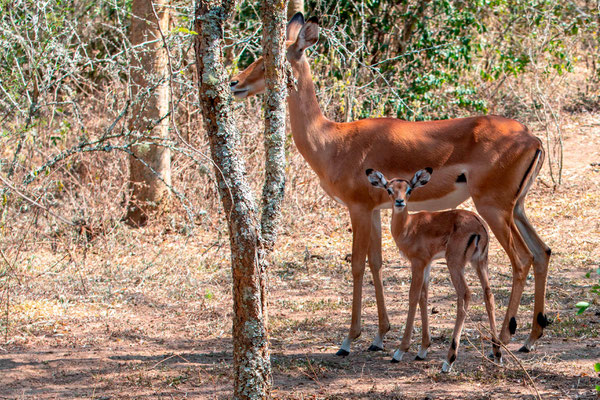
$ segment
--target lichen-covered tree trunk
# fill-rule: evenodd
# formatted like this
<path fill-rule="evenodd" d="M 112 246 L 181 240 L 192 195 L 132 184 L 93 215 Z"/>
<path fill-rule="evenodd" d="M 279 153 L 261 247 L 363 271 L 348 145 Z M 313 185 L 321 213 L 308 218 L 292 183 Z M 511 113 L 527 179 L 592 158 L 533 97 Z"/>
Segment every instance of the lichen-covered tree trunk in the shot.
<path fill-rule="evenodd" d="M 167 185 L 171 185 L 171 154 L 168 148 L 152 144 L 152 138 L 167 138 L 169 133 L 169 121 L 168 117 L 170 102 L 168 55 L 161 36 L 161 29 L 164 34 L 169 32 L 170 15 L 168 7 L 169 0 L 133 0 L 130 39 L 133 46 L 140 45 L 139 50 L 133 54 L 131 62 L 132 66 L 131 75 L 132 84 L 131 89 L 132 110 L 128 128 L 134 133 L 142 136 L 137 144 L 132 147 L 133 156 L 129 158 L 131 199 L 128 206 L 126 220 L 133 225 L 144 225 L 151 213 L 168 205 L 169 193 Z"/>
<path fill-rule="evenodd" d="M 246 178 L 244 162 L 240 150 L 240 138 L 232 117 L 230 85 L 223 58 L 224 28 L 226 20 L 230 17 L 235 1 L 198 0 L 196 7 L 196 57 L 198 72 L 200 100 L 202 106 L 204 126 L 208 138 L 221 200 L 227 217 L 230 239 L 233 287 L 234 398 L 239 399 L 260 399 L 269 397 L 271 382 L 271 369 L 266 325 L 267 317 L 267 280 L 265 256 L 267 252 L 261 236 L 261 227 L 274 240 L 275 225 L 269 222 L 278 217 L 283 188 L 282 171 L 274 171 L 279 168 L 283 169 L 285 154 L 281 149 L 285 141 L 281 131 L 284 127 L 281 117 L 281 106 L 284 96 L 279 77 L 279 69 L 271 69 L 277 83 L 270 83 L 271 87 L 277 87 L 280 93 L 268 95 L 267 118 L 274 121 L 267 124 L 267 171 L 267 177 L 272 177 L 273 183 L 266 182 L 263 201 L 266 219 L 262 225 L 259 221 L 260 217 L 254 197 Z M 283 41 L 269 41 L 265 47 L 276 45 L 282 47 L 276 51 L 271 51 L 273 60 L 282 61 Z M 285 3 L 275 9 L 282 15 L 285 11 Z M 283 18 L 277 18 L 281 25 L 285 27 Z M 276 31 L 283 37 L 283 29 Z"/>
<path fill-rule="evenodd" d="M 285 178 L 285 152 L 286 92 L 286 50 L 285 46 L 286 18 L 286 0 L 267 0 L 262 2 L 261 8 L 263 27 L 263 54 L 265 66 L 265 80 L 267 92 L 264 99 L 265 119 L 265 182 L 263 187 L 261 228 L 263 241 L 266 250 L 272 250 L 275 242 L 279 223 L 280 208 L 284 194 Z"/>

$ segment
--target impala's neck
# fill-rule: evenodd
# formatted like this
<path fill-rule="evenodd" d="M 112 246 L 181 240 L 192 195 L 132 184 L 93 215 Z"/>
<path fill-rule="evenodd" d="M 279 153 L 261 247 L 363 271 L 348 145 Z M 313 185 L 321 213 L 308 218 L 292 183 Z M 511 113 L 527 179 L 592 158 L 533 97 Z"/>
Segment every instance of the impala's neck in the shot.
<path fill-rule="evenodd" d="M 296 81 L 296 87 L 290 86 L 288 90 L 288 102 L 292 135 L 295 143 L 299 151 L 314 169 L 319 169 L 320 163 L 318 157 L 326 148 L 331 141 L 333 123 L 325 118 L 319 106 L 317 99 L 308 61 L 304 55 L 300 60 L 292 62 L 292 66 L 294 77 Z"/>
<path fill-rule="evenodd" d="M 391 232 L 394 239 L 397 240 L 403 240 L 407 233 L 407 229 L 409 226 L 411 217 L 408 212 L 406 207 L 401 212 L 397 211 L 393 206 L 392 211 Z"/>

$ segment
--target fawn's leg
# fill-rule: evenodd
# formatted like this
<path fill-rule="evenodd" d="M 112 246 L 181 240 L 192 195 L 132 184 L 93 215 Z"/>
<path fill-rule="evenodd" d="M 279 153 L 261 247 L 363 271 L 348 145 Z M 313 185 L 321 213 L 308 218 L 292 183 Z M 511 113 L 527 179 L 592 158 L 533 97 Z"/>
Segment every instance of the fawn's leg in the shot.
<path fill-rule="evenodd" d="M 492 339 L 492 357 L 498 362 L 502 363 L 502 356 L 497 335 L 495 313 L 495 300 L 489 284 L 489 277 L 487 251 L 486 254 L 482 256 L 478 260 L 474 260 L 471 264 L 476 270 L 482 287 L 484 300 L 490 326 Z"/>
<path fill-rule="evenodd" d="M 421 291 L 423 287 L 424 276 L 424 272 L 428 264 L 427 261 L 419 260 L 411 260 L 411 284 L 409 292 L 409 308 L 403 337 L 399 348 L 394 354 L 391 362 L 399 362 L 410 347 L 410 342 L 412 334 L 417 306 L 421 296 Z"/>
<path fill-rule="evenodd" d="M 428 316 L 428 292 L 430 277 L 431 263 L 427 265 L 424 273 L 424 277 L 423 284 L 421 292 L 419 306 L 421 315 L 422 329 L 422 342 L 417 354 L 415 358 L 417 360 L 424 360 L 427 355 L 428 349 L 431 343 L 431 339 L 430 334 Z"/>
<path fill-rule="evenodd" d="M 442 372 L 449 372 L 457 356 L 457 352 L 464 323 L 467 309 L 470 299 L 470 293 L 464 274 L 464 263 L 457 262 L 448 259 L 448 267 L 450 271 L 451 280 L 456 290 L 457 296 L 457 316 L 452 337 L 452 340 L 450 348 L 448 352 L 447 360 L 442 364 Z"/>

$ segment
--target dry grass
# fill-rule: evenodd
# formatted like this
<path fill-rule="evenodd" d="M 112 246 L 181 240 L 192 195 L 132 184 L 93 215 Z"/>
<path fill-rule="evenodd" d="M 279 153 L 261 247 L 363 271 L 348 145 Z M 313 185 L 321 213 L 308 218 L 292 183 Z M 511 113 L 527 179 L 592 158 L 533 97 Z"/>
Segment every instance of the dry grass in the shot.
<path fill-rule="evenodd" d="M 15 221 L 15 230 L 4 236 L 3 250 L 12 270 L 3 292 L 0 328 L 6 339 L 0 348 L 0 398 L 229 398 L 231 393 L 231 278 L 227 234 L 213 198 L 204 205 L 209 212 L 190 237 L 166 216 L 160 224 L 135 230 L 125 227 L 115 217 L 92 238 L 59 231 L 56 227 L 40 233 L 35 210 L 22 211 L 30 217 Z M 390 352 L 397 346 L 406 311 L 409 276 L 405 261 L 398 256 L 388 231 L 389 214 L 384 212 L 384 282 L 392 326 L 383 354 L 365 351 L 376 331 L 376 308 L 370 275 L 365 281 L 363 333 L 347 359 L 333 356 L 350 325 L 351 273 L 344 256 L 350 252 L 349 218 L 344 210 L 327 198 L 295 149 L 291 149 L 284 220 L 270 271 L 270 325 L 275 398 L 298 399 L 332 399 L 365 398 L 382 399 L 445 398 L 485 399 L 534 398 L 521 367 L 507 358 L 505 366 L 496 367 L 481 358 L 478 325 L 485 322 L 483 304 L 474 273 L 468 273 L 474 297 L 455 373 L 442 376 L 438 371 L 448 343 L 455 312 L 454 294 L 443 265 L 433 270 L 431 305 L 440 312 L 432 315 L 433 346 L 427 361 L 389 364 Z M 555 322 L 546 331 L 536 353 L 516 355 L 532 377 L 543 398 L 596 398 L 594 385 L 599 383 L 591 365 L 600 360 L 600 299 L 588 291 L 594 280 L 585 277 L 585 273 L 600 266 L 600 170 L 593 163 L 600 162 L 600 115 L 573 114 L 566 125 L 564 185 L 554 192 L 542 183 L 550 181 L 545 171 L 527 199 L 529 216 L 553 250 L 548 287 L 548 310 Z M 507 257 L 494 240 L 491 251 L 491 275 L 499 317 L 503 317 L 511 285 L 511 273 Z M 517 335 L 508 348 L 515 351 L 525 339 L 530 326 L 534 279 L 530 278 L 522 301 Z M 593 306 L 581 316 L 575 316 L 574 304 L 580 300 L 588 300 Z M 260 162 L 260 152 L 250 149 L 252 166 Z M 246 145 L 251 147 L 252 137 L 245 135 Z M 247 125 L 249 133 L 260 128 Z M 261 173 L 251 170 L 252 179 Z"/>

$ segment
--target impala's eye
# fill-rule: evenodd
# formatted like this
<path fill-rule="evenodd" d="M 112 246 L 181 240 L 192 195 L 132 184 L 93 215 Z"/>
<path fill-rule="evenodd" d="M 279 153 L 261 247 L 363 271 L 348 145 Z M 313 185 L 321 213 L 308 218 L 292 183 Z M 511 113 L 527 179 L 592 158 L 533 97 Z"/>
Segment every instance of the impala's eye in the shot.
<path fill-rule="evenodd" d="M 408 187 L 406 191 L 406 194 L 407 196 L 411 194 L 412 190 L 412 188 Z"/>
<path fill-rule="evenodd" d="M 387 191 L 389 195 L 393 195 L 394 194 L 392 189 L 388 187 L 387 190 Z"/>

